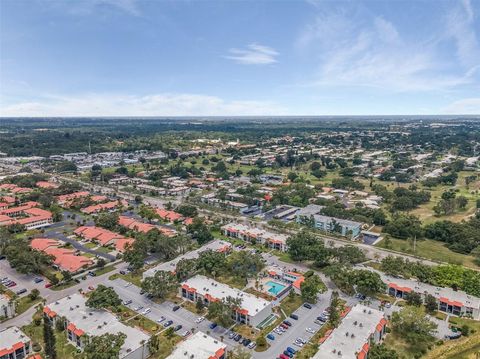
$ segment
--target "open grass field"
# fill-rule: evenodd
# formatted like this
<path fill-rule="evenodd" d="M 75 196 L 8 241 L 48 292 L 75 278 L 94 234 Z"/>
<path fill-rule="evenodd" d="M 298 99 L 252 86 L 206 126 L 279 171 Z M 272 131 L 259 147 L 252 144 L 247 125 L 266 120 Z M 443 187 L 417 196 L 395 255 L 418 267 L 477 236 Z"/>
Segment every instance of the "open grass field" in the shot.
<path fill-rule="evenodd" d="M 447 263 L 463 265 L 467 267 L 478 269 L 479 267 L 474 262 L 474 257 L 472 256 L 454 252 L 449 249 L 441 242 L 427 239 L 423 240 L 418 240 L 416 243 L 416 248 L 414 252 L 413 241 L 390 238 L 390 246 L 386 247 L 385 239 L 377 244 L 378 247 L 384 248 L 415 255 L 428 259 Z"/>

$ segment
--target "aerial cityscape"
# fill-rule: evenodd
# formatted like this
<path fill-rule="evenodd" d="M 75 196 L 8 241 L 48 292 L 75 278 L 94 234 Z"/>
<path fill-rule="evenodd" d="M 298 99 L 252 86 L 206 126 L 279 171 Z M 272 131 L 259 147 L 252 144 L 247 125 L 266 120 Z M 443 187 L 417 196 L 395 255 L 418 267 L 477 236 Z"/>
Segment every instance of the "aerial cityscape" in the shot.
<path fill-rule="evenodd" d="M 412 1 L 242 1 L 44 0 L 0 0 L 0 359 L 472 359 L 480 357 L 480 1 L 473 0 L 432 2 Z"/>

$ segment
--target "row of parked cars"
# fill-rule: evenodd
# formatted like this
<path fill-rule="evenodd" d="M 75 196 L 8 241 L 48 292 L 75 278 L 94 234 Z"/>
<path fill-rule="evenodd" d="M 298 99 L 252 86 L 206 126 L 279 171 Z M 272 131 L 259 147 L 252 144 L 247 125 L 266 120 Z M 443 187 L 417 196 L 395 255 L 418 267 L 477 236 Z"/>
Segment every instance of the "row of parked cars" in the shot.
<path fill-rule="evenodd" d="M 7 277 L 4 277 L 0 282 L 2 285 L 8 288 L 12 288 L 16 286 L 17 284 L 15 281 L 11 280 Z M 27 292 L 27 289 L 23 288 L 18 290 L 15 292 L 18 296 Z"/>
<path fill-rule="evenodd" d="M 229 333 L 229 338 L 241 344 L 250 349 L 254 349 L 256 347 L 256 343 L 251 340 L 251 339 L 243 337 L 241 334 L 236 333 L 232 331 L 232 332 Z"/>

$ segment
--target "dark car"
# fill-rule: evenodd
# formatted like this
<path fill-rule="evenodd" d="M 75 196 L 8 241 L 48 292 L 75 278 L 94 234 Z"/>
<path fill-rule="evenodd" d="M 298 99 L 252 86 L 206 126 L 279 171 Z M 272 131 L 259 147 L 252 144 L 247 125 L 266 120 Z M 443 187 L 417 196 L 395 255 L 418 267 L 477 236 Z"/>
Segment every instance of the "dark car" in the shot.
<path fill-rule="evenodd" d="M 16 292 L 17 295 L 20 295 L 27 292 L 27 289 L 23 288 L 25 289 L 21 289 Z"/>
<path fill-rule="evenodd" d="M 312 309 L 312 305 L 308 303 L 304 303 L 303 306 L 304 307 L 308 309 Z"/>
<path fill-rule="evenodd" d="M 213 330 L 214 329 L 218 326 L 217 325 L 216 323 L 211 323 L 209 327 L 209 328 Z"/>
<path fill-rule="evenodd" d="M 175 332 L 180 330 L 181 328 L 182 330 L 182 325 L 177 325 L 174 329 Z"/>
<path fill-rule="evenodd" d="M 248 346 L 252 341 L 249 339 L 245 339 L 243 343 L 244 346 Z"/>
<path fill-rule="evenodd" d="M 287 350 L 286 350 L 282 353 L 285 355 L 289 357 L 289 358 L 293 358 L 293 354 L 291 353 Z"/>
<path fill-rule="evenodd" d="M 299 316 L 298 318 L 298 315 L 294 314 L 291 314 L 290 317 L 291 318 L 295 320 L 298 320 Z"/>
<path fill-rule="evenodd" d="M 177 311 L 179 308 L 180 310 L 180 306 L 176 305 L 172 308 L 173 311 Z"/>
<path fill-rule="evenodd" d="M 123 269 L 122 271 L 121 269 L 120 274 L 125 275 L 126 273 Z"/>
<path fill-rule="evenodd" d="M 38 277 L 34 279 L 35 284 L 36 283 L 39 283 L 43 281 L 43 278 Z"/>
<path fill-rule="evenodd" d="M 170 321 L 165 322 L 163 326 L 166 328 L 173 324 L 173 321 L 169 320 Z"/>
<path fill-rule="evenodd" d="M 238 334 L 237 335 L 234 339 L 237 343 L 238 342 L 242 339 L 242 335 Z"/>
<path fill-rule="evenodd" d="M 283 323 L 284 324 L 288 326 L 292 326 L 292 323 L 290 321 L 286 320 L 284 320 Z"/>

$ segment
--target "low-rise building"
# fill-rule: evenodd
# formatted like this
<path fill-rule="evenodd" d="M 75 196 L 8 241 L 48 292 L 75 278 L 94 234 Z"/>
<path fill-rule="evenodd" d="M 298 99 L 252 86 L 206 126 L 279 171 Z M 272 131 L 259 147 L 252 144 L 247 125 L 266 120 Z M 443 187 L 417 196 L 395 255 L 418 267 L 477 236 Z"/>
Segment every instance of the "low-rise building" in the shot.
<path fill-rule="evenodd" d="M 38 208 L 39 203 L 32 201 L 21 204 L 20 206 L 8 208 L 0 210 L 0 226 L 7 226 L 17 224 L 23 225 L 27 230 L 36 229 L 48 226 L 53 223 L 53 217 L 51 212 L 49 211 Z"/>
<path fill-rule="evenodd" d="M 233 238 L 236 238 L 255 244 L 255 243 L 267 245 L 270 248 L 282 251 L 287 251 L 287 243 L 288 236 L 282 234 L 276 233 L 258 228 L 236 223 L 231 223 L 226 225 L 222 226 L 222 231 L 225 236 Z"/>
<path fill-rule="evenodd" d="M 32 351 L 32 346 L 30 338 L 17 327 L 14 326 L 1 331 L 0 332 L 0 359 L 23 359 L 27 357 Z"/>
<path fill-rule="evenodd" d="M 11 298 L 5 294 L 0 294 L 0 318 L 11 318 L 15 316 L 15 301 Z"/>
<path fill-rule="evenodd" d="M 169 359 L 184 359 L 188 358 L 201 359 L 226 359 L 227 345 L 202 332 L 199 331 L 185 340 L 179 343 L 171 355 L 166 358 Z"/>
<path fill-rule="evenodd" d="M 120 349 L 119 359 L 145 359 L 149 357 L 149 352 L 148 343 L 150 336 L 139 329 L 128 326 L 119 321 L 115 315 L 103 309 L 93 309 L 86 306 L 86 298 L 80 294 L 76 293 L 44 306 L 44 319 L 51 321 L 54 325 L 59 320 L 63 321 L 62 326 L 66 332 L 67 340 L 76 347 L 83 350 L 89 338 L 106 334 L 113 334 L 122 333 L 126 335 L 125 340 Z"/>
<path fill-rule="evenodd" d="M 386 334 L 386 326 L 387 322 L 382 312 L 360 304 L 356 304 L 345 316 L 337 328 L 330 332 L 327 337 L 322 338 L 319 350 L 312 359 L 336 359 L 340 358 L 357 359 L 367 359 L 369 349 L 372 343 L 380 343 Z"/>
<path fill-rule="evenodd" d="M 407 279 L 393 278 L 386 277 L 382 279 L 387 282 L 389 296 L 390 295 L 399 298 L 404 298 L 408 293 L 413 292 L 419 293 L 424 299 L 427 294 L 430 294 L 437 300 L 438 310 L 451 315 L 471 317 L 476 320 L 480 320 L 480 298 L 468 294 L 463 291 L 457 290 L 450 288 L 439 287 L 416 281 Z"/>
<path fill-rule="evenodd" d="M 235 321 L 255 327 L 272 314 L 272 304 L 264 299 L 229 286 L 202 275 L 198 275 L 183 282 L 179 291 L 181 297 L 194 303 L 200 300 L 207 306 L 212 302 L 221 301 L 229 297 L 241 300 L 240 308 L 232 311 L 232 317 Z"/>

